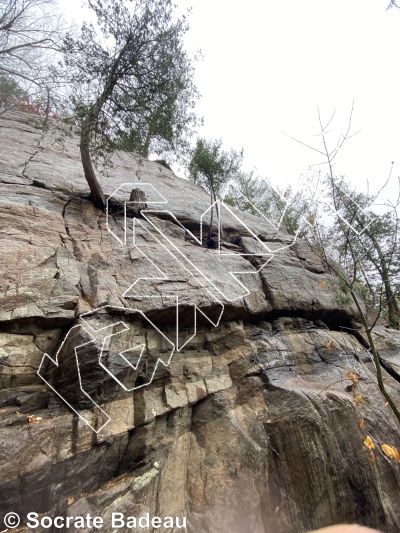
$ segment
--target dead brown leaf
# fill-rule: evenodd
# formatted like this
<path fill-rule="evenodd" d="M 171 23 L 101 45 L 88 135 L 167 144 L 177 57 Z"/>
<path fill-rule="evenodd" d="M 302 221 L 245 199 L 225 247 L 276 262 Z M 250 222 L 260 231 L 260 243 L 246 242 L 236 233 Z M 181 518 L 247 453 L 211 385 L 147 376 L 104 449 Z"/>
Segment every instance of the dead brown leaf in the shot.
<path fill-rule="evenodd" d="M 359 381 L 360 377 L 358 374 L 354 373 L 349 370 L 347 370 L 346 373 L 346 377 L 352 381 L 354 385 L 357 385 Z"/>
<path fill-rule="evenodd" d="M 370 465 L 373 465 L 375 461 L 375 456 L 373 451 L 371 449 L 370 456 L 370 460 L 369 458 Z"/>
<path fill-rule="evenodd" d="M 397 461 L 398 462 L 400 462 L 400 455 L 398 449 L 393 446 L 385 444 L 384 443 L 381 447 L 386 456 Z"/>
<path fill-rule="evenodd" d="M 33 415 L 26 415 L 26 420 L 28 424 L 32 424 L 41 422 L 44 419 L 41 417 L 37 417 Z"/>
<path fill-rule="evenodd" d="M 372 440 L 370 436 L 368 435 L 364 441 L 364 445 L 369 449 L 371 450 L 375 449 L 375 445 Z"/>
<path fill-rule="evenodd" d="M 353 402 L 355 403 L 357 408 L 361 407 L 365 407 L 365 404 L 364 395 L 365 394 L 361 393 L 360 394 L 356 396 L 353 398 Z"/>

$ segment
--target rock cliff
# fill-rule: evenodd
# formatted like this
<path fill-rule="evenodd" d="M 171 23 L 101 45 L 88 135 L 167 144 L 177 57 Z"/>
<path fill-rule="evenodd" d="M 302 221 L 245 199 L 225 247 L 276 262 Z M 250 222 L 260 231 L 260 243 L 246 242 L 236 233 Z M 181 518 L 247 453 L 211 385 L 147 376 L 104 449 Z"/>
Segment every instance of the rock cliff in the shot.
<path fill-rule="evenodd" d="M 81 170 L 76 137 L 62 135 L 54 124 L 44 132 L 36 117 L 12 112 L 0 118 L 0 473 L 0 531 L 7 513 L 17 512 L 22 520 L 19 531 L 31 531 L 26 524 L 27 513 L 34 512 L 41 516 L 102 516 L 104 529 L 85 526 L 79 531 L 132 531 L 127 525 L 111 528 L 111 513 L 187 518 L 187 528 L 152 525 L 140 531 L 187 531 L 191 533 L 280 533 L 302 532 L 338 522 L 357 522 L 392 533 L 400 529 L 400 465 L 388 458 L 378 446 L 385 443 L 400 447 L 398 425 L 377 388 L 372 362 L 358 325 L 356 313 L 332 276 L 304 242 L 296 241 L 261 218 L 222 206 L 219 246 L 207 249 L 201 237 L 210 222 L 209 197 L 201 188 L 174 175 L 167 167 L 118 152 L 99 180 L 109 198 L 106 214 L 87 201 L 88 189 Z M 391 373 L 384 372 L 387 386 L 399 405 L 400 334 L 380 324 L 374 333 L 382 359 Z M 355 401 L 347 370 L 360 375 L 356 393 L 364 395 L 365 406 Z M 128 199 L 134 187 L 142 191 L 147 201 L 139 208 Z M 368 434 L 376 445 L 373 464 L 363 442 Z M 38 531 L 61 530 L 39 526 Z"/>

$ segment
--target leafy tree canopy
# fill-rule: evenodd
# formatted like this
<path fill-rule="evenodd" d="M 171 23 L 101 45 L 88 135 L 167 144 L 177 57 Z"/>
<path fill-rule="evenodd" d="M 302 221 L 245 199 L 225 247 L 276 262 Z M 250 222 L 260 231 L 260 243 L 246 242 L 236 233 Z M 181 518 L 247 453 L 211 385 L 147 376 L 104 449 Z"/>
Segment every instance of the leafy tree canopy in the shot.
<path fill-rule="evenodd" d="M 239 173 L 243 160 L 243 150 L 239 151 L 232 149 L 228 152 L 222 148 L 222 140 L 207 140 L 203 138 L 199 138 L 194 149 L 192 151 L 188 169 L 190 178 L 194 182 L 205 187 L 215 198 L 220 194 L 225 184 L 231 179 Z"/>
<path fill-rule="evenodd" d="M 188 28 L 187 17 L 173 18 L 173 5 L 170 0 L 89 0 L 89 6 L 96 15 L 101 37 L 92 25 L 84 23 L 79 38 L 68 37 L 64 44 L 65 63 L 70 73 L 74 89 L 72 101 L 82 120 L 81 151 L 83 167 L 95 202 L 104 205 L 104 199 L 92 165 L 92 157 L 105 148 L 112 149 L 121 145 L 125 148 L 139 149 L 146 156 L 151 148 L 159 152 L 168 147 L 176 152 L 185 148 L 191 128 L 197 123 L 193 109 L 198 93 L 193 83 L 193 61 L 186 52 L 183 45 L 183 37 Z"/>
<path fill-rule="evenodd" d="M 0 75 L 0 108 L 10 108 L 17 104 L 26 100 L 27 96 L 26 92 L 22 89 L 15 79 L 10 76 L 6 75 Z"/>
<path fill-rule="evenodd" d="M 239 151 L 232 149 L 228 152 L 222 148 L 222 140 L 207 140 L 203 138 L 198 138 L 196 145 L 191 152 L 191 157 L 188 167 L 190 179 L 196 183 L 203 186 L 209 193 L 211 202 L 210 221 L 208 235 L 208 245 L 214 248 L 213 229 L 213 221 L 214 203 L 221 194 L 224 187 L 231 179 L 239 173 L 243 159 L 243 150 Z M 217 215 L 219 216 L 218 205 L 216 204 Z"/>

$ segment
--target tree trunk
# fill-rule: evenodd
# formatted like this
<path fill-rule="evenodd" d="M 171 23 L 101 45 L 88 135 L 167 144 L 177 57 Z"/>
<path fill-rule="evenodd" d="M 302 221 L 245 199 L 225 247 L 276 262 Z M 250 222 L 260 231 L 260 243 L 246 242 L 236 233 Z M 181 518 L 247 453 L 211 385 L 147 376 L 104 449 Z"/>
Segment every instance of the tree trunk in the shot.
<path fill-rule="evenodd" d="M 106 205 L 106 201 L 100 185 L 97 179 L 92 162 L 89 148 L 90 130 L 92 122 L 90 114 L 85 120 L 82 129 L 80 143 L 80 147 L 81 159 L 85 177 L 90 189 L 93 202 L 95 206 L 103 209 L 104 211 Z"/>
<path fill-rule="evenodd" d="M 49 87 L 46 87 L 46 91 L 47 95 L 46 105 L 45 116 L 43 124 L 43 128 L 45 131 L 48 125 L 50 110 L 50 106 L 51 100 L 50 95 L 50 91 Z"/>
<path fill-rule="evenodd" d="M 143 157 L 148 158 L 149 154 L 149 149 L 152 136 L 151 130 L 151 126 L 150 125 L 147 133 L 143 147 Z"/>
<path fill-rule="evenodd" d="M 103 92 L 89 111 L 83 122 L 80 141 L 80 147 L 81 159 L 85 177 L 91 191 L 91 195 L 94 205 L 105 210 L 106 200 L 96 176 L 92 162 L 89 147 L 91 131 L 95 128 L 100 113 L 104 104 L 112 93 L 116 81 L 111 77 L 107 83 Z"/>
<path fill-rule="evenodd" d="M 378 385 L 379 389 L 387 401 L 398 421 L 400 424 L 400 412 L 392 398 L 386 389 L 384 380 L 382 374 L 380 357 L 375 345 L 374 340 L 372 336 L 371 329 L 368 324 L 367 318 L 365 315 L 359 302 L 356 294 L 353 289 L 349 286 L 351 295 L 355 304 L 357 308 L 366 334 L 367 335 L 370 351 L 372 355 L 375 367 Z"/>
<path fill-rule="evenodd" d="M 213 191 L 211 187 L 210 193 L 211 205 L 211 209 L 210 224 L 208 234 L 208 240 L 209 242 L 212 238 L 213 234 L 213 214 L 214 210 L 213 205 Z"/>
<path fill-rule="evenodd" d="M 220 211 L 219 206 L 218 208 L 218 203 L 216 203 L 216 211 L 218 222 L 218 238 L 219 240 L 222 239 L 223 235 L 223 229 Z M 211 187 L 215 203 L 217 200 L 216 194 L 215 191 L 214 186 L 212 183 Z M 220 242 L 217 244 L 220 245 Z"/>

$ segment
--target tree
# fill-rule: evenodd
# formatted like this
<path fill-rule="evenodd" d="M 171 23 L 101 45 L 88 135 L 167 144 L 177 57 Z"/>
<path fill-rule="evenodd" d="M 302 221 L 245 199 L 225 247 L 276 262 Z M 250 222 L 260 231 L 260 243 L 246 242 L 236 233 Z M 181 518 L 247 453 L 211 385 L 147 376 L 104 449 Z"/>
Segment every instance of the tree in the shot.
<path fill-rule="evenodd" d="M 398 222 L 397 209 L 400 203 L 392 204 L 395 220 L 389 222 L 381 217 L 366 212 L 366 208 L 370 207 L 377 196 L 358 195 L 349 189 L 343 181 L 338 180 L 334 173 L 334 161 L 344 143 L 352 137 L 350 133 L 353 108 L 352 108 L 346 132 L 341 134 L 339 140 L 332 149 L 328 141 L 329 127 L 334 115 L 324 123 L 318 108 L 318 116 L 320 127 L 319 139 L 321 144 L 317 147 L 311 146 L 297 140 L 324 158 L 326 188 L 324 192 L 328 212 L 333 220 L 333 225 L 329 228 L 325 227 L 329 221 L 319 218 L 313 228 L 313 234 L 308 240 L 314 252 L 321 257 L 331 272 L 337 276 L 345 292 L 349 294 L 355 305 L 366 337 L 375 368 L 378 386 L 397 419 L 400 423 L 400 411 L 387 390 L 383 379 L 381 360 L 371 332 L 375 326 L 384 307 L 395 300 L 396 296 L 391 290 L 390 265 L 394 265 L 391 258 L 399 257 L 397 237 Z M 375 316 L 371 318 L 364 308 L 360 286 L 363 282 L 367 284 L 371 264 L 374 268 L 380 287 L 375 286 L 380 296 Z M 384 250 L 382 243 L 389 230 L 390 248 Z M 333 255 L 331 242 L 335 243 Z M 387 254 L 389 261 L 383 260 Z M 340 183 L 346 188 L 341 188 Z"/>
<path fill-rule="evenodd" d="M 105 202 L 102 190 L 96 176 L 93 163 L 104 150 L 111 151 L 131 139 L 134 147 L 140 147 L 143 154 L 147 155 L 153 138 L 165 146 L 174 148 L 185 142 L 184 136 L 197 121 L 192 110 L 198 93 L 193 83 L 193 65 L 183 46 L 183 37 L 188 28 L 186 16 L 173 20 L 173 6 L 170 0 L 134 0 L 131 10 L 125 0 L 89 0 L 89 7 L 95 12 L 102 39 L 97 35 L 93 26 L 84 23 L 79 38 L 68 37 L 64 44 L 65 63 L 71 74 L 71 79 L 75 88 L 72 100 L 81 117 L 80 151 L 84 173 L 90 189 L 92 199 L 97 206 L 104 208 Z"/>
<path fill-rule="evenodd" d="M 56 93 L 63 83 L 61 74 L 55 66 L 59 56 L 60 46 L 66 31 L 72 31 L 72 27 L 65 25 L 57 7 L 56 0 L 0 0 L 0 76 L 16 89 L 18 85 L 19 91 L 15 90 L 13 99 L 8 98 L 7 105 L 3 105 L 2 115 L 9 107 L 18 108 L 22 105 L 31 108 L 41 108 L 46 117 L 45 125 L 51 108 L 57 98 Z"/>
<path fill-rule="evenodd" d="M 270 208 L 270 190 L 267 182 L 256 175 L 254 170 L 250 172 L 239 172 L 230 180 L 228 189 L 224 197 L 224 202 L 241 210 L 249 212 L 254 215 L 258 215 L 261 212 L 268 217 L 271 213 Z"/>
<path fill-rule="evenodd" d="M 334 221 L 333 232 L 339 236 L 339 243 L 336 239 L 336 246 L 340 251 L 342 264 L 353 264 L 353 255 L 357 260 L 357 269 L 360 277 L 359 281 L 365 286 L 364 296 L 376 308 L 385 313 L 391 328 L 400 329 L 400 311 L 396 293 L 396 286 L 399 282 L 400 268 L 400 246 L 398 241 L 399 225 L 398 209 L 400 204 L 399 198 L 395 203 L 386 204 L 387 211 L 379 215 L 373 212 L 373 208 L 379 193 L 373 195 L 362 193 L 357 191 L 342 178 L 330 184 L 331 192 L 330 196 L 335 203 L 338 216 Z M 346 233 L 342 235 L 339 221 L 346 221 L 349 227 L 344 226 Z"/>
<path fill-rule="evenodd" d="M 393 202 L 385 202 L 386 211 L 382 214 L 375 213 L 374 207 L 386 184 L 375 194 L 367 194 L 357 191 L 343 179 L 334 175 L 334 161 L 344 143 L 351 138 L 350 133 L 352 110 L 347 130 L 333 147 L 328 146 L 329 125 L 333 116 L 324 124 L 318 109 L 321 146 L 315 147 L 293 138 L 297 142 L 309 148 L 325 158 L 320 168 L 303 177 L 304 188 L 294 195 L 290 185 L 284 192 L 253 174 L 239 173 L 233 181 L 235 188 L 225 199 L 231 204 L 255 214 L 262 213 L 277 226 L 283 226 L 289 233 L 305 238 L 313 250 L 324 262 L 330 272 L 337 276 L 340 288 L 352 299 L 357 309 L 375 366 L 378 386 L 400 423 L 400 411 L 387 391 L 383 380 L 380 357 L 371 333 L 382 313 L 386 315 L 391 326 L 399 329 L 400 257 L 399 231 L 400 187 L 398 198 Z M 363 300 L 370 303 L 376 312 L 371 315 L 363 308 Z M 322 190 L 319 196 L 315 194 L 318 189 Z"/>
<path fill-rule="evenodd" d="M 195 148 L 191 152 L 191 157 L 188 167 L 190 179 L 195 183 L 203 186 L 210 193 L 211 209 L 211 216 L 208 237 L 208 241 L 211 241 L 213 233 L 213 207 L 218 197 L 229 180 L 239 173 L 243 158 L 243 150 L 239 151 L 232 149 L 228 152 L 222 149 L 222 139 L 208 141 L 203 138 L 198 138 Z M 218 207 L 216 206 L 218 216 Z"/>
<path fill-rule="evenodd" d="M 284 190 L 277 187 L 273 187 L 268 180 L 262 178 L 253 171 L 248 173 L 240 172 L 230 180 L 228 191 L 223 201 L 237 207 L 243 211 L 247 211 L 254 215 L 258 216 L 262 215 L 268 220 L 277 228 L 283 227 L 289 234 L 304 237 L 307 233 L 307 227 L 302 223 L 305 217 L 309 219 L 310 225 L 315 216 L 315 208 L 302 190 L 295 193 L 290 185 Z"/>
<path fill-rule="evenodd" d="M 0 0 L 0 73 L 38 86 L 47 74 L 46 69 L 54 58 L 47 53 L 51 51 L 59 51 L 59 46 L 64 30 L 62 19 L 58 11 L 54 0 Z"/>
<path fill-rule="evenodd" d="M 136 152 L 148 159 L 150 151 L 159 154 L 172 151 L 178 159 L 182 159 L 189 149 L 189 140 L 192 134 L 192 127 L 200 122 L 195 116 L 193 112 L 188 112 L 192 107 L 193 102 L 192 97 L 197 95 L 193 85 L 185 88 L 182 82 L 178 82 L 175 90 L 165 98 L 162 104 L 154 109 L 148 109 L 144 107 L 138 111 L 134 128 L 129 129 L 117 129 L 115 147 L 130 152 Z"/>
<path fill-rule="evenodd" d="M 0 75 L 0 107 L 3 109 L 8 109 L 23 102 L 27 100 L 28 95 L 11 76 L 5 75 Z"/>

